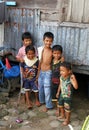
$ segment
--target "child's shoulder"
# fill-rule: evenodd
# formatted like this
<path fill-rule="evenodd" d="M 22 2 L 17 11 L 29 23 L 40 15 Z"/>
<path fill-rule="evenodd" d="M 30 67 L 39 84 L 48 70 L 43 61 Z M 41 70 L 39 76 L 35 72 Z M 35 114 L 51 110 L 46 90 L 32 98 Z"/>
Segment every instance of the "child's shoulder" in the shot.
<path fill-rule="evenodd" d="M 21 51 L 25 50 L 25 46 L 23 46 L 19 48 L 19 51 Z"/>
<path fill-rule="evenodd" d="M 41 46 L 37 48 L 38 51 L 42 51 L 44 47 L 45 46 Z"/>
<path fill-rule="evenodd" d="M 41 46 L 37 48 L 39 60 L 41 59 L 41 57 L 44 46 Z"/>

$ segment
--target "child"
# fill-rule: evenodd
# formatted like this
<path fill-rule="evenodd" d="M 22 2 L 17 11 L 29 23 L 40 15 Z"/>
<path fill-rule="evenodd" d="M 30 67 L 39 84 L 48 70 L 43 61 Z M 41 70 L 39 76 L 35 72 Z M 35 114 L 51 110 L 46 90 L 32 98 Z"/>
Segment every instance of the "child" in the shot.
<path fill-rule="evenodd" d="M 50 32 L 46 32 L 43 37 L 44 47 L 42 51 L 42 54 L 39 66 L 39 71 L 40 71 L 38 75 L 39 75 L 38 80 L 39 97 L 40 103 L 43 104 L 45 103 L 46 105 L 45 109 L 42 111 L 47 112 L 47 110 L 53 108 L 51 93 L 51 80 L 52 72 L 51 67 L 52 55 L 52 51 L 51 47 L 54 37 L 54 35 Z"/>
<path fill-rule="evenodd" d="M 58 90 L 59 83 L 60 79 L 59 81 L 60 73 L 59 69 L 61 62 L 65 61 L 64 60 L 64 57 L 62 55 L 62 50 L 63 52 L 62 46 L 58 45 L 54 45 L 52 48 L 53 57 L 52 64 L 52 83 L 51 87 L 52 91 L 52 101 L 56 103 L 56 107 L 57 105 L 57 101 L 58 101 L 56 97 L 57 90 Z M 56 112 L 57 117 L 59 114 L 59 108 Z"/>
<path fill-rule="evenodd" d="M 22 35 L 22 39 L 23 45 L 19 50 L 17 55 L 16 56 L 17 61 L 21 63 L 22 62 L 24 62 L 23 57 L 24 59 L 25 54 L 25 50 L 26 46 L 33 44 L 32 43 L 32 37 L 30 33 L 28 32 L 24 32 Z M 23 86 L 22 74 L 21 69 L 20 67 L 21 82 L 21 87 Z M 24 94 L 25 93 L 23 88 L 21 88 L 21 92 L 22 93 Z M 25 102 L 25 95 L 23 95 L 23 99 Z"/>
<path fill-rule="evenodd" d="M 78 84 L 76 79 L 74 75 L 73 73 L 72 75 L 71 67 L 70 63 L 64 62 L 62 64 L 61 62 L 60 69 L 60 76 L 61 74 L 60 79 L 60 83 L 57 94 L 56 95 L 57 99 L 59 96 L 59 106 L 61 114 L 58 118 L 58 120 L 62 120 L 61 121 L 63 120 L 63 125 L 68 125 L 70 121 L 71 108 L 72 98 L 73 92 L 73 88 L 78 89 Z"/>
<path fill-rule="evenodd" d="M 32 106 L 32 102 L 30 98 L 30 94 L 32 90 L 35 94 L 36 103 L 35 101 L 36 106 L 40 106 L 40 104 L 38 98 L 38 90 L 35 80 L 36 82 L 36 77 L 38 69 L 38 58 L 36 58 L 35 53 L 35 48 L 31 45 L 27 45 L 29 46 L 26 46 L 25 50 L 26 56 L 24 57 L 24 61 L 25 62 L 21 63 L 21 69 L 23 77 L 23 86 L 25 91 L 26 101 L 28 105 L 28 109 L 30 109 L 34 106 Z"/>
<path fill-rule="evenodd" d="M 19 50 L 17 55 L 16 58 L 19 62 L 23 62 L 23 59 L 25 55 L 25 50 L 26 46 L 33 44 L 32 43 L 32 38 L 30 33 L 28 32 L 24 32 L 22 35 L 22 39 L 23 45 Z"/>

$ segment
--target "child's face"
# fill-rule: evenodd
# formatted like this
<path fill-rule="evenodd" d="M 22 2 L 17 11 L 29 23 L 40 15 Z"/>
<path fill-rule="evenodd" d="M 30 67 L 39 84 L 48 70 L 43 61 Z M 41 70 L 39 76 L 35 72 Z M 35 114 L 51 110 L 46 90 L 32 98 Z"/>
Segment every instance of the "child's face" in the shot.
<path fill-rule="evenodd" d="M 53 40 L 52 38 L 45 37 L 45 39 L 43 39 L 43 41 L 45 45 L 45 47 L 50 48 L 52 44 Z"/>
<path fill-rule="evenodd" d="M 34 51 L 30 50 L 27 52 L 27 57 L 30 61 L 31 60 L 35 57 L 35 55 Z"/>
<path fill-rule="evenodd" d="M 71 70 L 70 70 L 63 66 L 60 66 L 60 74 L 63 78 L 67 78 L 71 73 Z"/>
<path fill-rule="evenodd" d="M 60 59 L 62 54 L 61 51 L 57 50 L 54 50 L 53 53 L 53 57 L 55 60 L 59 60 Z"/>
<path fill-rule="evenodd" d="M 29 37 L 28 39 L 24 39 L 23 42 L 24 46 L 27 46 L 32 44 L 32 41 Z"/>

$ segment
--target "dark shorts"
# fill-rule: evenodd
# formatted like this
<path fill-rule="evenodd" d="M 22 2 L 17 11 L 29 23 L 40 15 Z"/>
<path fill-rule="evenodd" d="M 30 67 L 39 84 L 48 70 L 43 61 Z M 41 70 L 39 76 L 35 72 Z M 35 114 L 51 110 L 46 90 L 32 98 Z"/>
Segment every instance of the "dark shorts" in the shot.
<path fill-rule="evenodd" d="M 35 80 L 31 81 L 30 81 L 27 79 L 25 79 L 23 83 L 25 84 L 23 84 L 24 88 L 25 91 L 29 91 L 38 92 L 38 88 L 35 82 Z"/>
<path fill-rule="evenodd" d="M 68 98 L 64 97 L 64 99 L 61 95 L 58 100 L 59 104 L 59 107 L 64 107 L 65 111 L 70 112 L 71 110 L 72 101 L 71 98 Z"/>

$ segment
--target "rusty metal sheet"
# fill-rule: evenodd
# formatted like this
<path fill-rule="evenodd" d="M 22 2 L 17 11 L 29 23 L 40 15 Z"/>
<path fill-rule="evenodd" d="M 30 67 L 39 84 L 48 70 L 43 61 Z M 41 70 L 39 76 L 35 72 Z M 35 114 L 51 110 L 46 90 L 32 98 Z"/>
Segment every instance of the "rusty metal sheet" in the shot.
<path fill-rule="evenodd" d="M 89 30 L 89 26 L 84 24 L 74 24 L 70 23 L 64 24 L 59 24 L 58 22 L 46 21 L 41 21 L 40 18 L 40 10 L 38 9 L 25 9 L 21 8 L 19 9 L 17 8 L 13 9 L 13 8 L 9 10 L 10 12 L 10 18 L 9 22 L 5 23 L 5 39 L 4 44 L 9 44 L 12 48 L 12 46 L 16 48 L 17 50 L 21 47 L 22 43 L 22 41 L 21 36 L 24 31 L 30 31 L 33 37 L 34 44 L 38 47 L 39 46 L 43 45 L 43 35 L 46 31 L 50 31 L 54 34 L 54 38 L 53 45 L 58 44 L 62 45 L 64 53 L 65 60 L 66 60 L 76 65 L 88 65 L 89 67 Z"/>

